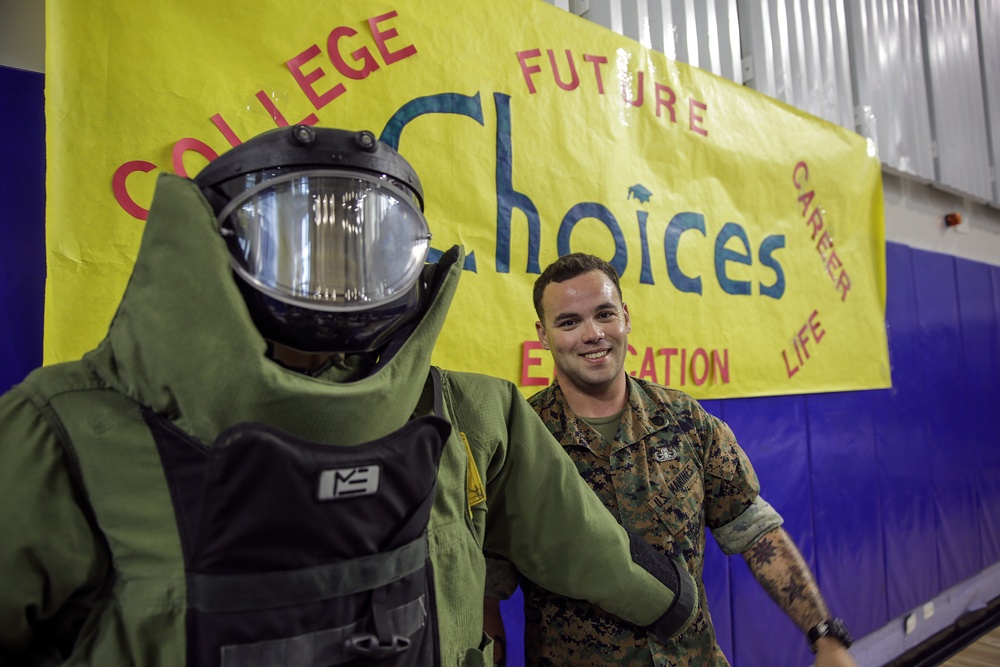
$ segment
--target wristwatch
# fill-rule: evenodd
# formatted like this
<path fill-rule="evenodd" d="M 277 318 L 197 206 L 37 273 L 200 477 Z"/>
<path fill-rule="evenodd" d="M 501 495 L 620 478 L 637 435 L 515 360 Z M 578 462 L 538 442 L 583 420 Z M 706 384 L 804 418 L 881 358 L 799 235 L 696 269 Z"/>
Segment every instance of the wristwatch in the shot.
<path fill-rule="evenodd" d="M 816 653 L 816 643 L 820 638 L 828 636 L 835 638 L 843 644 L 845 648 L 850 648 L 853 642 L 853 638 L 842 620 L 838 618 L 830 618 L 819 623 L 810 630 L 807 635 L 812 653 Z"/>

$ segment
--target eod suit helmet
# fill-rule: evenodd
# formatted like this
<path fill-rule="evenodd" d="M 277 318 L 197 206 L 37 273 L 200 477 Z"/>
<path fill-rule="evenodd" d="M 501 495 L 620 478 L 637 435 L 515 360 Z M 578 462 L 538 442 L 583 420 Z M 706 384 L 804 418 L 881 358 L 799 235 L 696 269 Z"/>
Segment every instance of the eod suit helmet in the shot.
<path fill-rule="evenodd" d="M 421 272 L 428 253 L 431 235 L 423 213 L 423 191 L 415 170 L 395 150 L 369 133 L 300 125 L 268 131 L 228 151 L 205 167 L 194 179 L 216 213 L 220 232 L 230 250 L 231 264 L 256 326 L 267 339 L 304 351 L 356 353 L 377 350 L 422 308 Z"/>

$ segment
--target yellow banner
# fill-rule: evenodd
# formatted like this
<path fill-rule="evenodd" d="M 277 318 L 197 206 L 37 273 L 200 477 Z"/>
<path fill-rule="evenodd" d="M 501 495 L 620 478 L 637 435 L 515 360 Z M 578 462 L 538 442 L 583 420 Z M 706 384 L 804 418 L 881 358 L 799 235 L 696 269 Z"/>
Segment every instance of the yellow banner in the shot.
<path fill-rule="evenodd" d="M 94 0 L 47 3 L 47 279 L 44 347 L 46 364 L 79 357 L 103 338 L 131 270 L 158 171 L 193 176 L 215 156 L 265 130 L 298 122 L 370 131 L 399 149 L 421 175 L 435 252 L 463 243 L 468 254 L 462 283 L 435 353 L 435 364 L 509 378 L 530 394 L 551 378 L 551 360 L 536 342 L 531 287 L 538 273 L 558 256 L 573 251 L 593 252 L 618 267 L 633 324 L 628 372 L 707 398 L 839 391 L 891 386 L 885 330 L 885 260 L 880 162 L 860 136 L 683 63 L 538 0 L 483 3 L 460 0 L 243 2 Z"/>

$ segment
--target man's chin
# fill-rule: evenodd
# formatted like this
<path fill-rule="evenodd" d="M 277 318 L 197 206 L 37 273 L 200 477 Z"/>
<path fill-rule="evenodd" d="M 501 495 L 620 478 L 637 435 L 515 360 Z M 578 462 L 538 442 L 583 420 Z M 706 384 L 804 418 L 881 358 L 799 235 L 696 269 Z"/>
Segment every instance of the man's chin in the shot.
<path fill-rule="evenodd" d="M 578 376 L 583 385 L 590 389 L 597 390 L 605 389 L 610 385 L 614 383 L 621 371 L 620 369 L 613 369 L 610 364 L 605 367 L 599 368 L 585 368 Z"/>

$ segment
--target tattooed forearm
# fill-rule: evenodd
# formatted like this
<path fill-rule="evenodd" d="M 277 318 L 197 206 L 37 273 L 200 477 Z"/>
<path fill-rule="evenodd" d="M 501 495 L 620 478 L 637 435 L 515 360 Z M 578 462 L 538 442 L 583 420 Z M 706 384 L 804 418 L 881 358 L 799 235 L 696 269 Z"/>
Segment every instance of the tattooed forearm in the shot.
<path fill-rule="evenodd" d="M 778 550 L 774 540 L 770 539 L 769 535 L 765 535 L 751 550 L 745 553 L 744 557 L 747 561 L 752 571 L 756 572 L 759 568 L 770 565 L 774 561 L 778 554 Z"/>
<path fill-rule="evenodd" d="M 804 633 L 821 621 L 829 617 L 828 610 L 815 581 L 808 567 L 794 543 L 783 528 L 776 528 L 768 533 L 743 555 L 754 576 L 771 597 Z"/>

